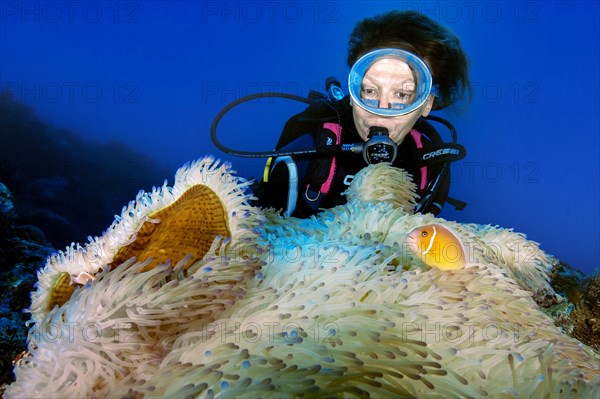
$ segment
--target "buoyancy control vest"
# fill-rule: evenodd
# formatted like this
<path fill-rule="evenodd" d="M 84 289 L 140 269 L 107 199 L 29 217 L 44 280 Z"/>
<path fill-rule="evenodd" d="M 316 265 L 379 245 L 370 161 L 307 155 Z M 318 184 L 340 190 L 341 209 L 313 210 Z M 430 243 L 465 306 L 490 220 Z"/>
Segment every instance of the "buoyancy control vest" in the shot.
<path fill-rule="evenodd" d="M 323 208 L 329 208 L 347 202 L 342 192 L 346 190 L 355 174 L 368 164 L 364 159 L 353 153 L 337 153 L 339 154 L 296 155 L 268 158 L 262 182 L 253 188 L 258 199 L 257 205 L 282 210 L 287 216 L 308 217 Z M 447 201 L 460 210 L 467 206 L 464 202 L 448 197 L 450 182 L 450 162 L 465 157 L 464 148 L 444 142 L 430 121 L 440 123 L 449 129 L 456 144 L 456 133 L 451 125 L 443 119 L 431 116 L 419 119 L 410 133 L 397 148 L 397 156 L 391 165 L 407 170 L 413 177 L 420 199 L 415 211 L 437 215 Z M 354 143 L 362 141 L 355 128 L 348 96 L 335 102 L 324 98 L 288 120 L 275 150 L 292 150 L 297 148 L 316 147 Z"/>

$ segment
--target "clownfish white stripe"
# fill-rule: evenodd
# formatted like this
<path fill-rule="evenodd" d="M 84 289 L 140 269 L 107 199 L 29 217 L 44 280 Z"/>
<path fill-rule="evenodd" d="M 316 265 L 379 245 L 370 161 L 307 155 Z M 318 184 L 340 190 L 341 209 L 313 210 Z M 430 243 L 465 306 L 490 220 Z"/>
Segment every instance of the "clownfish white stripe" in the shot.
<path fill-rule="evenodd" d="M 433 233 L 429 242 L 428 248 L 424 251 L 423 250 L 423 255 L 426 255 L 432 248 L 434 241 L 436 237 L 436 230 L 435 226 L 432 226 L 433 230 Z"/>

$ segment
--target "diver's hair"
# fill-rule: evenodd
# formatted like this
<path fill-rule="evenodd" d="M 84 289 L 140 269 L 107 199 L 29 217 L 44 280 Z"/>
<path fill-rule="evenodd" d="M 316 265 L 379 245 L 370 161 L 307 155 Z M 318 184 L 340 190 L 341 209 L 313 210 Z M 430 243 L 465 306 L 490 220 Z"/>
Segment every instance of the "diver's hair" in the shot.
<path fill-rule="evenodd" d="M 413 11 L 391 11 L 381 15 L 365 19 L 357 24 L 350 36 L 347 62 L 350 67 L 365 53 L 378 48 L 398 48 L 408 51 L 417 55 L 427 63 L 431 70 L 434 85 L 439 86 L 433 109 L 442 109 L 456 102 L 467 94 L 470 100 L 472 92 L 468 74 L 468 60 L 457 36 L 451 31 L 423 14 Z"/>

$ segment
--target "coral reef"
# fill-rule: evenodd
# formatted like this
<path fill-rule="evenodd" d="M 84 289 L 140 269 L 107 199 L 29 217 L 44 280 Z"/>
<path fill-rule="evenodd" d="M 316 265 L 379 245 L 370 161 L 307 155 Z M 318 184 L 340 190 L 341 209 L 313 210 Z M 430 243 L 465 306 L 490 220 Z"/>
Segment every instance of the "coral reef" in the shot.
<path fill-rule="evenodd" d="M 543 311 L 554 319 L 555 324 L 567 334 L 578 339 L 583 343 L 590 346 L 600 352 L 600 272 L 597 271 L 587 276 L 558 259 L 553 259 L 553 264 L 549 274 L 551 280 L 550 282 L 557 295 L 552 296 L 553 301 L 537 300 Z"/>
<path fill-rule="evenodd" d="M 597 272 L 589 276 L 582 281 L 582 291 L 580 305 L 576 307 L 573 312 L 574 327 L 572 335 L 581 341 L 592 347 L 600 352 L 600 272 Z"/>
<path fill-rule="evenodd" d="M 405 172 L 382 164 L 364 169 L 348 191 L 348 204 L 324 211 L 309 219 L 283 218 L 272 210 L 261 210 L 248 205 L 247 182 L 209 157 L 179 169 L 173 187 L 164 186 L 149 193 L 140 193 L 101 237 L 91 239 L 85 246 L 75 245 L 50 257 L 40 275 L 30 308 L 32 324 L 28 339 L 30 355 L 21 358 L 14 370 L 18 379 L 5 390 L 6 397 L 284 397 L 387 396 L 418 397 L 600 397 L 600 354 L 563 333 L 533 299 L 559 298 L 549 282 L 554 261 L 523 235 L 500 227 L 455 223 L 430 215 L 412 214 L 411 182 Z M 434 224 L 451 228 L 464 243 L 467 265 L 459 270 L 430 269 L 406 244 L 406 235 L 417 227 Z M 200 185 L 214 192 L 191 202 L 192 209 L 204 201 L 212 213 L 193 212 L 183 219 L 165 211 Z M 66 274 L 76 285 L 62 305 L 47 306 L 56 284 Z M 186 231 L 197 237 L 200 252 L 188 249 L 186 240 L 168 238 L 171 230 Z M 226 233 L 218 222 L 198 227 L 199 220 L 217 221 L 225 214 Z M 172 227 L 145 233 L 147 222 Z M 388 198 L 367 195 L 375 190 L 398 193 Z M 117 259 L 120 252 L 133 245 L 137 249 Z"/>
<path fill-rule="evenodd" d="M 25 323 L 29 317 L 22 311 L 30 305 L 30 294 L 37 279 L 36 272 L 44 263 L 48 255 L 55 250 L 45 240 L 43 233 L 36 227 L 15 225 L 16 214 L 12 200 L 12 195 L 5 185 L 0 182 L 0 386 L 14 380 L 12 360 L 26 349 L 27 328 Z"/>
<path fill-rule="evenodd" d="M 0 228 L 4 232 L 7 226 L 11 224 L 15 216 L 14 204 L 12 200 L 12 194 L 4 184 L 0 181 Z"/>

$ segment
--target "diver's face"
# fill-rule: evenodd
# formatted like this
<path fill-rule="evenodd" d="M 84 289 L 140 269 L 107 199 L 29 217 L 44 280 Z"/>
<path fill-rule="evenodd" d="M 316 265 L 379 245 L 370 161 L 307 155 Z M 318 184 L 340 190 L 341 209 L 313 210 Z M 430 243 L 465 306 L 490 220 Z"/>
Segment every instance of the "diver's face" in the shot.
<path fill-rule="evenodd" d="M 377 61 L 368 69 L 364 76 L 361 88 L 361 98 L 373 103 L 377 102 L 376 106 L 380 108 L 394 108 L 396 104 L 412 103 L 415 98 L 416 83 L 415 75 L 407 63 L 401 60 L 385 58 Z M 375 126 L 387 128 L 391 139 L 399 145 L 412 128 L 420 116 L 427 116 L 431 109 L 434 97 L 430 95 L 424 104 L 409 114 L 397 116 L 382 116 L 370 113 L 352 102 L 354 122 L 359 134 L 364 141 L 368 141 L 369 128 Z"/>

